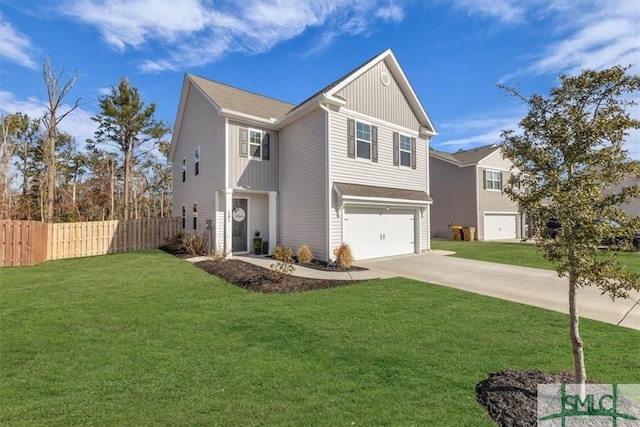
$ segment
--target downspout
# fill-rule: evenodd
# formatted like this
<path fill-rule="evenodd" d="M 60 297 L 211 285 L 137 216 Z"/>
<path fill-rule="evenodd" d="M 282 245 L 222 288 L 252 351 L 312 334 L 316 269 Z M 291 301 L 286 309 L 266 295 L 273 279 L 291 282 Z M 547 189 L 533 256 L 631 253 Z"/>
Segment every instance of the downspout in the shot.
<path fill-rule="evenodd" d="M 326 176 L 325 195 L 325 201 L 326 205 L 325 214 L 325 224 L 326 242 L 325 246 L 326 252 L 326 261 L 330 261 L 331 257 L 331 223 L 330 219 L 331 211 L 331 172 L 329 159 L 330 129 L 330 109 L 323 104 L 319 103 L 320 108 L 326 112 L 325 121 L 325 171 Z"/>
<path fill-rule="evenodd" d="M 479 169 L 478 165 L 476 163 L 475 167 L 475 188 L 476 220 L 476 227 L 479 236 L 480 228 L 480 217 L 479 194 L 479 190 L 480 190 L 478 181 Z M 484 241 L 484 222 L 482 225 L 482 238 Z"/>

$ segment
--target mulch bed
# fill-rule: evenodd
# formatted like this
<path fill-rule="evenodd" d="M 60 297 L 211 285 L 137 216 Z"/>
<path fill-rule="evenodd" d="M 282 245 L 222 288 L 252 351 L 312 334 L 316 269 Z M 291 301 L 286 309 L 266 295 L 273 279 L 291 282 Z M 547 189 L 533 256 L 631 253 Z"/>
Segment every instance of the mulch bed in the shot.
<path fill-rule="evenodd" d="M 269 270 L 259 266 L 234 259 L 227 260 L 210 260 L 198 262 L 193 265 L 211 274 L 221 278 L 235 285 L 254 292 L 271 293 L 289 293 L 332 288 L 361 282 L 357 280 L 350 281 L 344 280 L 330 280 L 309 278 L 290 275 L 282 278 L 276 276 Z M 165 245 L 160 249 L 182 259 L 194 257 L 189 254 L 179 245 Z M 340 271 L 333 268 L 332 271 Z"/>
<path fill-rule="evenodd" d="M 476 385 L 476 397 L 478 402 L 485 407 L 489 416 L 499 425 L 505 427 L 528 427 L 537 425 L 537 384 L 573 383 L 573 374 L 562 372 L 554 374 L 533 370 L 517 371 L 508 369 L 497 373 L 490 374 L 487 378 Z"/>

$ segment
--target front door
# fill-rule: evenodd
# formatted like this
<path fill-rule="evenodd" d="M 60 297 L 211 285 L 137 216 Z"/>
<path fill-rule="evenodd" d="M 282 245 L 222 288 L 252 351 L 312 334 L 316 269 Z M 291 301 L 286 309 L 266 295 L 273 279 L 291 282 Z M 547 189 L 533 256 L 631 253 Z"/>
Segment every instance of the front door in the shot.
<path fill-rule="evenodd" d="M 248 212 L 247 208 L 248 206 L 248 199 L 239 199 L 233 198 L 232 223 L 232 252 L 248 252 L 247 234 Z"/>

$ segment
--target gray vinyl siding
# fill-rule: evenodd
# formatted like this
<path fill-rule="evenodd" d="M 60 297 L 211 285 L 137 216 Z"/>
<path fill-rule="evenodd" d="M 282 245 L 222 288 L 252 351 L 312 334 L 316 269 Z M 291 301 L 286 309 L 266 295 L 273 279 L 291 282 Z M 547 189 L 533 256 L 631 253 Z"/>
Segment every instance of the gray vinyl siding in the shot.
<path fill-rule="evenodd" d="M 331 189 L 334 182 L 341 182 L 395 188 L 402 188 L 421 191 L 427 191 L 427 140 L 416 138 L 416 169 L 393 165 L 393 132 L 398 130 L 392 128 L 387 124 L 373 120 L 368 121 L 378 127 L 378 162 L 355 158 L 349 158 L 347 154 L 347 120 L 351 117 L 341 112 L 331 113 L 329 143 L 331 176 L 329 182 Z M 333 195 L 330 215 L 331 247 L 336 247 L 341 243 L 342 235 L 342 220 L 337 214 L 337 199 Z"/>
<path fill-rule="evenodd" d="M 491 168 L 500 170 L 509 171 L 513 164 L 509 159 L 503 159 L 501 149 L 496 151 L 479 162 L 479 166 L 491 169 Z"/>
<path fill-rule="evenodd" d="M 325 114 L 323 110 L 317 110 L 283 128 L 280 133 L 281 148 L 280 157 L 280 192 L 278 196 L 278 241 L 281 246 L 291 247 L 295 252 L 301 245 L 309 245 L 316 259 L 327 260 L 326 239 L 326 191 L 325 156 L 326 141 L 325 128 Z"/>
<path fill-rule="evenodd" d="M 234 194 L 234 198 L 247 198 L 249 201 L 249 227 L 248 232 L 251 244 L 253 240 L 255 230 L 259 230 L 261 232 L 260 237 L 265 241 L 269 241 L 269 229 L 268 206 L 268 194 L 246 194 L 239 193 Z M 250 249 L 252 249 L 253 245 L 250 245 Z"/>
<path fill-rule="evenodd" d="M 477 167 L 478 181 L 478 193 L 479 213 L 480 223 L 478 227 L 478 239 L 484 240 L 484 227 L 483 220 L 485 212 L 514 213 L 518 213 L 518 207 L 516 203 L 510 200 L 508 196 L 501 191 L 491 190 L 484 189 L 484 170 L 499 170 L 493 168 Z M 503 187 L 506 185 L 511 173 L 502 169 L 502 183 Z"/>
<path fill-rule="evenodd" d="M 346 100 L 346 108 L 373 117 L 410 129 L 418 130 L 420 124 L 395 79 L 383 60 L 373 67 L 336 94 Z M 382 72 L 386 72 L 390 79 L 390 83 L 386 86 L 381 83 Z"/>
<path fill-rule="evenodd" d="M 229 121 L 228 131 L 229 143 L 229 184 L 231 188 L 240 188 L 264 191 L 278 191 L 279 144 L 279 133 L 276 131 L 249 125 L 233 121 Z M 270 134 L 270 160 L 252 159 L 249 157 L 241 157 L 239 149 L 239 128 L 249 128 L 263 131 Z"/>
<path fill-rule="evenodd" d="M 475 166 L 460 168 L 456 165 L 440 160 L 432 156 L 430 162 L 431 195 L 434 201 L 431 210 L 431 236 L 442 238 L 450 238 L 450 231 L 449 224 L 456 225 L 477 227 Z"/>
<path fill-rule="evenodd" d="M 181 217 L 181 206 L 186 205 L 186 231 L 192 231 L 192 209 L 193 203 L 198 203 L 198 231 L 204 231 L 206 227 L 206 219 L 215 219 L 215 190 L 224 188 L 224 139 L 225 121 L 199 91 L 191 87 L 187 96 L 181 127 L 180 136 L 176 143 L 173 170 L 173 215 Z M 200 170 L 199 175 L 195 176 L 194 159 L 195 149 L 200 145 Z M 185 183 L 182 182 L 182 159 L 186 159 L 187 170 Z"/>
<path fill-rule="evenodd" d="M 431 205 L 425 209 L 424 213 L 418 215 L 422 215 L 420 218 L 420 241 L 421 243 L 420 248 L 420 252 L 431 249 L 430 229 Z"/>

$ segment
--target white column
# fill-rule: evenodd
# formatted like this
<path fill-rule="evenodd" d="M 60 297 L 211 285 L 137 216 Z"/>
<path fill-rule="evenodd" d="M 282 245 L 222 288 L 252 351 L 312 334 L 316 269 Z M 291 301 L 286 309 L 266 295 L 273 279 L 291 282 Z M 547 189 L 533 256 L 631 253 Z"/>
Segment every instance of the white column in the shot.
<path fill-rule="evenodd" d="M 233 189 L 227 188 L 225 191 L 225 211 L 224 244 L 224 249 L 227 254 L 226 258 L 232 258 L 232 225 L 233 193 Z"/>
<path fill-rule="evenodd" d="M 277 245 L 277 192 L 271 190 L 269 193 L 269 254 L 272 255 Z"/>

